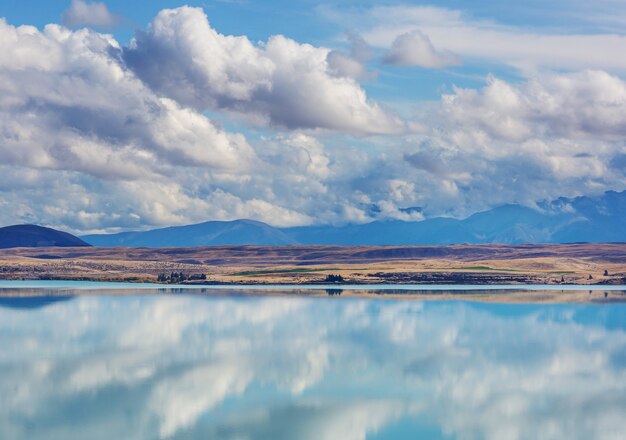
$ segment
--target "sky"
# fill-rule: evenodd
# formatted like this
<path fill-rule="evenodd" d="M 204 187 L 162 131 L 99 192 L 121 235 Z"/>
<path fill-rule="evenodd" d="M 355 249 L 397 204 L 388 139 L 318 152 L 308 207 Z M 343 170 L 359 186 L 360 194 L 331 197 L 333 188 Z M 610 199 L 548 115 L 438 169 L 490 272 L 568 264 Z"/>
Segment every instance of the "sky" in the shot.
<path fill-rule="evenodd" d="M 80 233 L 144 229 L 214 220 L 255 219 L 277 226 L 360 223 L 383 219 L 418 220 L 439 216 L 461 218 L 502 204 L 517 203 L 536 208 L 538 201 L 626 190 L 626 0 L 501 2 L 496 0 L 419 2 L 371 1 L 172 1 L 0 0 L 0 91 L 0 225 L 36 223 Z"/>

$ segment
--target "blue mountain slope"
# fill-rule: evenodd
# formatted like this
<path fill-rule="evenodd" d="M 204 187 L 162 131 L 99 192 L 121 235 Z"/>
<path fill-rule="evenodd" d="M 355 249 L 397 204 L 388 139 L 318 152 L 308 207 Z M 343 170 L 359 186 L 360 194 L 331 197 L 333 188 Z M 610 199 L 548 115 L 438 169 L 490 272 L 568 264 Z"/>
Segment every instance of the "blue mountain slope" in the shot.
<path fill-rule="evenodd" d="M 300 244 L 370 245 L 387 245 L 420 244 L 449 244 L 467 241 L 469 236 L 461 220 L 445 218 L 436 218 L 419 222 L 408 222 L 392 220 L 380 221 L 357 225 L 349 225 L 340 227 L 326 226 L 288 228 L 282 230 Z M 436 242 L 432 241 L 436 236 Z"/>
<path fill-rule="evenodd" d="M 564 226 L 573 222 L 572 216 L 568 213 L 558 212 L 547 213 L 518 205 L 505 205 L 487 211 L 475 214 L 464 220 L 463 223 L 472 236 L 468 241 L 472 243 L 538 243 L 551 242 L 554 233 Z"/>
<path fill-rule="evenodd" d="M 573 221 L 568 225 L 562 228 L 553 235 L 553 239 L 557 242 L 585 241 L 592 242 L 617 242 L 626 241 L 626 192 L 621 193 L 609 191 L 600 199 L 585 197 L 579 197 L 572 200 L 570 204 L 575 213 Z"/>

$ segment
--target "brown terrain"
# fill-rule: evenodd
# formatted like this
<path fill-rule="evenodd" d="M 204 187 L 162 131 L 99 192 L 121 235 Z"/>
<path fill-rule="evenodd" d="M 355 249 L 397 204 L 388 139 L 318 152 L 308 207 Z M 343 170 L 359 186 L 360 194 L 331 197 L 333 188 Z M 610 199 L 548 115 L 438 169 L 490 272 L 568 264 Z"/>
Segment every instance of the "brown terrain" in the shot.
<path fill-rule="evenodd" d="M 358 284 L 562 284 L 626 284 L 626 243 L 612 244 L 522 245 L 389 246 L 383 247 L 359 246 L 352 247 L 334 246 L 227 246 L 159 249 L 114 247 L 38 248 L 17 248 L 0 250 L 0 279 L 48 279 L 157 282 L 158 274 L 183 273 L 187 276 L 205 274 L 206 281 L 187 281 L 187 283 L 232 284 L 299 284 L 324 283 L 329 274 L 340 275 L 343 283 Z"/>

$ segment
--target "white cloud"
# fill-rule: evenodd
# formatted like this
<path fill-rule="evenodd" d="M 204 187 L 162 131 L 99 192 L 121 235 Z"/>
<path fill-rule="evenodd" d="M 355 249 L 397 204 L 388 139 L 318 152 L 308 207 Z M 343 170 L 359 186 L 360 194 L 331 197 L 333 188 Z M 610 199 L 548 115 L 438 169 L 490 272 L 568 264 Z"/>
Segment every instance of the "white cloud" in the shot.
<path fill-rule="evenodd" d="M 368 100 L 364 91 L 352 77 L 339 75 L 355 74 L 354 65 L 347 69 L 345 57 L 340 69 L 336 61 L 330 69 L 327 59 L 330 50 L 299 43 L 280 35 L 270 37 L 267 42 L 255 45 L 244 36 L 222 35 L 212 28 L 201 9 L 183 7 L 177 9 L 161 11 L 151 24 L 147 32 L 138 32 L 130 47 L 123 53 L 126 61 L 142 80 L 161 93 L 199 110 L 216 109 L 244 115 L 260 123 L 293 129 L 326 129 L 350 132 L 356 134 L 397 133 L 404 129 L 402 121 Z"/>
<path fill-rule="evenodd" d="M 457 88 L 455 93 L 443 96 L 443 112 L 453 123 L 462 124 L 464 132 L 468 127 L 484 132 L 492 138 L 519 142 L 534 138 L 554 138 L 604 140 L 620 141 L 626 134 L 626 122 L 622 116 L 626 110 L 626 83 L 619 78 L 602 71 L 582 71 L 569 74 L 546 74 L 537 76 L 519 85 L 511 84 L 493 77 L 489 78 L 486 86 L 482 90 Z"/>
<path fill-rule="evenodd" d="M 426 119 L 432 130 L 426 135 L 407 138 L 403 157 L 418 173 L 409 180 L 420 182 L 419 198 L 425 192 L 434 191 L 438 195 L 417 204 L 428 207 L 427 213 L 446 211 L 445 206 L 454 205 L 458 216 L 512 201 L 533 207 L 538 200 L 600 192 L 613 188 L 621 190 L 626 187 L 626 180 L 622 169 L 617 165 L 625 150 L 623 142 L 626 126 L 621 116 L 626 110 L 626 82 L 603 71 L 583 71 L 577 73 L 543 74 L 518 84 L 491 77 L 482 89 L 456 88 L 453 93 L 443 95 L 439 110 Z"/>
<path fill-rule="evenodd" d="M 157 96 L 123 64 L 117 42 L 110 37 L 87 30 L 73 32 L 56 25 L 49 25 L 42 31 L 27 26 L 13 27 L 0 20 L 0 93 L 0 157 L 4 167 L 11 167 L 0 190 L 6 200 L 12 200 L 16 209 L 3 213 L 2 222 L 34 221 L 81 230 L 114 226 L 182 223 L 210 219 L 255 218 L 284 225 L 303 224 L 313 221 L 307 214 L 295 212 L 280 204 L 289 204 L 285 199 L 279 200 L 270 188 L 275 165 L 261 160 L 244 136 L 220 129 L 205 116 L 170 99 Z M 314 178 L 312 183 L 328 174 L 322 145 L 310 142 L 308 149 L 312 154 L 308 161 L 281 172 L 284 180 L 306 178 L 309 169 Z M 290 146 L 277 143 L 275 149 L 294 150 Z M 264 188 L 264 192 L 256 193 L 255 188 Z M 11 176 L 21 175 L 15 181 Z"/>
<path fill-rule="evenodd" d="M 74 231 L 129 229 L 204 221 L 252 218 L 282 226 L 309 224 L 317 221 L 340 222 L 350 219 L 367 220 L 368 216 L 359 208 L 361 196 L 349 182 L 371 167 L 368 155 L 346 145 L 331 154 L 317 138 L 299 131 L 276 133 L 250 143 L 244 136 L 223 130 L 198 111 L 156 93 L 125 64 L 119 44 L 112 37 L 85 29 L 73 32 L 58 25 L 47 25 L 42 31 L 30 26 L 15 27 L 0 21 L 0 116 L 0 151 L 4 172 L 0 178 L 2 200 L 15 208 L 0 212 L 1 223 L 37 222 Z M 301 102 L 285 89 L 283 95 L 304 114 L 311 108 L 318 110 L 318 117 L 351 129 L 375 130 L 386 123 L 376 107 L 366 103 L 365 95 L 354 80 L 320 71 L 328 52 L 278 37 L 259 49 L 243 38 L 215 36 L 220 42 L 229 41 L 258 56 L 259 63 L 282 71 L 272 73 L 273 90 L 293 86 L 308 62 L 314 63 L 309 90 Z M 247 99 L 261 86 L 255 80 L 256 70 L 252 67 L 250 76 L 240 83 L 226 78 L 215 93 Z M 207 33 L 214 33 L 198 10 L 186 9 Z M 221 66 L 235 75 L 248 75 L 235 64 Z M 366 50 L 354 41 L 353 56 L 364 59 Z M 363 101 L 355 102 L 334 93 L 357 94 Z M 214 50 L 226 57 L 239 53 L 218 47 Z M 212 88 L 227 71 L 221 70 L 207 86 Z M 318 107 L 309 101 L 320 98 L 323 102 Z M 338 115 L 325 105 L 339 106 Z M 319 79 L 322 93 L 314 86 Z M 285 111 L 285 117 L 298 115 Z M 288 61 L 273 63 L 281 57 Z M 294 56 L 301 61 L 289 62 Z"/>
<path fill-rule="evenodd" d="M 13 27 L 0 20 L 0 203 L 11 208 L 0 210 L 0 224 L 35 222 L 78 232 L 129 229 L 251 217 L 278 226 L 369 221 L 379 218 L 414 220 L 435 215 L 463 216 L 504 203 L 516 202 L 533 205 L 537 200 L 626 188 L 623 166 L 626 100 L 626 82 L 615 76 L 599 70 L 539 75 L 519 84 L 491 78 L 483 89 L 457 88 L 429 106 L 416 121 L 425 128 L 421 133 L 355 137 L 329 128 L 362 134 L 390 128 L 386 113 L 378 119 L 380 107 L 370 104 L 356 81 L 330 69 L 329 51 L 278 37 L 257 46 L 244 37 L 222 36 L 213 30 L 200 10 L 185 8 L 160 14 L 146 35 L 139 34 L 136 48 L 125 50 L 112 37 L 85 29 L 73 32 L 55 24 L 41 30 L 28 26 Z M 225 117 L 234 114 L 275 124 L 249 137 L 222 129 L 198 110 L 209 106 Z M 176 44 L 181 48 L 160 76 L 149 74 L 156 65 L 149 55 L 162 55 Z M 370 57 L 369 48 L 356 36 L 351 36 L 351 49 L 340 53 L 361 63 Z M 452 21 L 454 14 L 431 10 L 432 23 Z M 291 130 L 278 125 L 326 127 L 322 130 Z M 135 74 L 138 70 L 151 77 L 146 83 Z M 132 70 L 125 62 L 134 57 Z"/>
<path fill-rule="evenodd" d="M 414 30 L 400 35 L 396 37 L 384 59 L 386 63 L 404 66 L 417 66 L 427 68 L 440 68 L 459 65 L 461 60 L 455 55 L 447 51 L 439 51 L 435 49 L 427 35 L 424 34 L 418 30 Z"/>
<path fill-rule="evenodd" d="M 100 28 L 111 28 L 118 24 L 120 20 L 119 17 L 110 12 L 105 3 L 101 2 L 89 2 L 81 0 L 72 0 L 70 7 L 63 13 L 63 23 L 71 27 L 75 27 L 86 26 Z"/>
<path fill-rule="evenodd" d="M 344 12 L 330 8 L 321 8 L 327 18 L 343 24 L 349 23 L 355 26 L 368 43 L 380 48 L 390 48 L 398 36 L 418 29 L 427 35 L 436 49 L 454 52 L 466 62 L 505 64 L 520 69 L 524 73 L 532 74 L 538 69 L 602 69 L 621 73 L 626 72 L 626 60 L 621 55 L 626 44 L 626 35 L 618 33 L 566 33 L 559 29 L 549 29 L 543 30 L 503 24 L 489 20 L 482 20 L 470 17 L 458 10 L 428 6 L 381 6 L 359 11 Z"/>
<path fill-rule="evenodd" d="M 157 97 L 116 59 L 120 47 L 109 37 L 86 30 L 71 32 L 57 25 L 49 25 L 41 32 L 29 27 L 13 27 L 0 21 L 3 55 L 0 64 L 1 91 L 0 110 L 6 116 L 2 118 L 3 148 L 1 153 L 5 163 L 52 169 L 69 169 L 95 174 L 111 174 L 129 178 L 160 172 L 159 161 L 190 166 L 205 166 L 240 170 L 254 161 L 254 152 L 242 136 L 228 133 L 215 127 L 206 117 L 181 107 L 172 100 Z"/>

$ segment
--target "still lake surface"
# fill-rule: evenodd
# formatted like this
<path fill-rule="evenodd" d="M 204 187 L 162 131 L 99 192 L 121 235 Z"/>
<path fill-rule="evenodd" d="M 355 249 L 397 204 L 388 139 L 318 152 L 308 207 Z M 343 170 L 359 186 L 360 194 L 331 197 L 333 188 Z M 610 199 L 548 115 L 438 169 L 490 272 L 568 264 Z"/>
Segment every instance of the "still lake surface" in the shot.
<path fill-rule="evenodd" d="M 128 295 L 111 295 L 91 287 L 88 295 L 73 295 L 76 285 L 44 287 L 21 284 L 51 296 L 7 297 L 0 298 L 0 439 L 8 439 L 390 439 L 626 439 L 626 303 L 578 305 L 566 304 L 499 304 L 456 301 L 414 301 L 328 297 L 247 295 L 247 289 L 214 289 L 211 295 L 178 288 L 175 294 L 158 293 L 147 286 Z M 0 283 L 3 290 L 16 287 Z"/>

